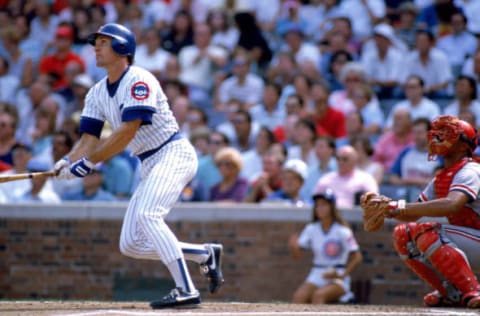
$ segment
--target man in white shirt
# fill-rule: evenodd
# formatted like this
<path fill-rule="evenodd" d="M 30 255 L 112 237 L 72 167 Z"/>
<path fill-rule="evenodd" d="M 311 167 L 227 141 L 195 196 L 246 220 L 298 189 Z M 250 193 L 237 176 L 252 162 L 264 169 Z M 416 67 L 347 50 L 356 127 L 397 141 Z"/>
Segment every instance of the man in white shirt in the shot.
<path fill-rule="evenodd" d="M 135 59 L 135 65 L 142 67 L 148 70 L 154 74 L 158 78 L 160 78 L 161 74 L 165 69 L 167 61 L 170 55 L 170 53 L 165 50 L 161 48 L 161 40 L 159 35 L 156 29 L 145 29 L 142 37 L 143 39 L 143 44 L 139 45 L 136 50 Z"/>
<path fill-rule="evenodd" d="M 199 24 L 195 27 L 194 34 L 194 45 L 188 46 L 181 49 L 179 53 L 180 74 L 179 78 L 182 83 L 186 84 L 189 88 L 189 95 L 191 102 L 203 108 L 208 108 L 211 104 L 210 92 L 213 87 L 216 68 L 220 68 L 226 66 L 228 54 L 226 50 L 221 47 L 214 46 L 210 44 L 211 36 L 211 31 L 208 25 L 204 24 Z"/>
<path fill-rule="evenodd" d="M 440 108 L 436 103 L 424 96 L 424 81 L 419 76 L 411 75 L 406 82 L 405 89 L 406 99 L 397 103 L 389 113 L 385 127 L 388 128 L 392 128 L 394 114 L 397 109 L 406 109 L 410 114 L 412 121 L 422 117 L 432 120 L 441 114 Z"/>
<path fill-rule="evenodd" d="M 421 29 L 417 31 L 416 38 L 416 49 L 407 56 L 402 77 L 404 82 L 405 82 L 410 75 L 418 75 L 425 81 L 425 93 L 430 97 L 445 97 L 450 95 L 447 89 L 449 84 L 453 79 L 453 75 L 448 58 L 444 52 L 439 49 L 434 47 L 434 35 L 429 31 Z"/>
<path fill-rule="evenodd" d="M 218 99 L 221 104 L 226 104 L 229 100 L 236 99 L 242 101 L 247 109 L 262 101 L 264 86 L 264 82 L 262 78 L 255 74 L 250 72 L 250 64 L 246 55 L 238 54 L 233 60 L 233 76 L 226 79 L 221 83 L 218 89 Z"/>

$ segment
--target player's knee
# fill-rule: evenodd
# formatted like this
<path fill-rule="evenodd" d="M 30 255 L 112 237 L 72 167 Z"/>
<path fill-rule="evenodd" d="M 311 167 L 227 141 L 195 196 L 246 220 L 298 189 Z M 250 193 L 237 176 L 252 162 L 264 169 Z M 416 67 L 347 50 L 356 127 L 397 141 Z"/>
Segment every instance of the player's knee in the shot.
<path fill-rule="evenodd" d="M 134 241 L 129 238 L 127 234 L 122 233 L 120 237 L 119 246 L 120 252 L 124 255 L 129 257 L 136 258 L 136 254 L 134 250 Z"/>
<path fill-rule="evenodd" d="M 418 231 L 416 235 L 416 246 L 422 253 L 429 254 L 433 252 L 443 244 L 440 238 L 439 229 L 438 231 L 439 224 L 435 223 L 431 223 L 427 222 L 428 223 L 420 223 L 418 226 Z"/>
<path fill-rule="evenodd" d="M 162 216 L 160 212 L 152 212 L 140 210 L 137 214 L 136 217 L 136 221 L 144 231 L 147 231 L 152 230 L 152 223 L 154 220 L 157 225 L 161 225 L 165 224 Z"/>
<path fill-rule="evenodd" d="M 409 224 L 407 224 L 403 223 L 396 226 L 393 232 L 393 238 L 394 246 L 397 252 L 401 255 L 405 255 L 409 253 L 408 244 L 411 240 L 411 237 L 409 233 L 410 229 Z"/>
<path fill-rule="evenodd" d="M 327 303 L 327 293 L 322 289 L 318 289 L 312 294 L 312 298 L 311 300 L 312 304 L 323 304 Z"/>

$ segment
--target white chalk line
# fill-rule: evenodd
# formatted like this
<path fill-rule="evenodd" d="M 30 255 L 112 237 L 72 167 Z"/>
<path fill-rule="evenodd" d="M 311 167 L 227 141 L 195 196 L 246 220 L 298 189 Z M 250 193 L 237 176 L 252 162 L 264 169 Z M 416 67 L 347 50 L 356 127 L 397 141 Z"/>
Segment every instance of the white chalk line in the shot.
<path fill-rule="evenodd" d="M 197 311 L 181 312 L 166 312 L 161 310 L 151 311 L 135 311 L 115 310 L 101 310 L 69 314 L 56 314 L 56 316 L 89 316 L 113 314 L 118 315 L 134 315 L 138 316 L 147 315 L 159 315 L 160 312 L 162 316 L 217 316 L 221 315 L 232 316 L 277 316 L 281 315 L 304 316 L 312 316 L 316 315 L 329 316 L 327 315 L 336 316 L 374 315 L 377 316 L 405 316 L 419 313 L 425 316 L 437 316 L 441 315 L 456 316 L 477 316 L 480 314 L 473 312 L 467 312 L 447 310 L 437 310 L 400 312 L 396 311 L 388 312 L 377 312 L 373 311 L 355 312 L 340 312 L 326 311 L 296 312 L 292 311 L 288 312 L 223 312 L 201 312 Z"/>

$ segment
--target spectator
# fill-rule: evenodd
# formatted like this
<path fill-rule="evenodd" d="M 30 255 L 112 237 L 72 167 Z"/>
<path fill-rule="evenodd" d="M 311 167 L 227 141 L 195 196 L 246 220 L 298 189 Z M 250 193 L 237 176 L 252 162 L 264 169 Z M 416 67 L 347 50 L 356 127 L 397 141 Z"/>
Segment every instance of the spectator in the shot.
<path fill-rule="evenodd" d="M 250 62 L 247 55 L 239 53 L 234 56 L 232 63 L 233 68 L 232 71 L 233 75 L 222 82 L 218 88 L 218 100 L 222 105 L 233 99 L 237 99 L 244 103 L 247 109 L 261 102 L 264 91 L 264 83 L 261 77 L 251 72 L 250 71 Z"/>
<path fill-rule="evenodd" d="M 142 44 L 138 45 L 136 49 L 135 58 L 135 64 L 148 70 L 154 74 L 157 78 L 161 78 L 162 72 L 164 72 L 166 67 L 167 61 L 170 55 L 170 53 L 163 49 L 161 45 L 161 37 L 155 29 L 144 29 L 142 38 L 143 39 Z"/>
<path fill-rule="evenodd" d="M 284 164 L 280 175 L 281 179 L 281 188 L 269 194 L 262 202 L 279 202 L 283 201 L 295 206 L 302 206 L 310 204 L 310 200 L 303 200 L 300 195 L 300 191 L 306 179 L 308 166 L 300 159 L 289 159 Z"/>
<path fill-rule="evenodd" d="M 135 168 L 131 165 L 126 155 L 118 154 L 107 160 L 106 160 L 101 167 L 101 172 L 104 176 L 102 184 L 102 188 L 106 191 L 110 193 L 118 199 L 125 200 L 129 198 L 132 191 L 134 172 Z"/>
<path fill-rule="evenodd" d="M 75 111 L 75 97 L 74 92 L 75 78 L 81 74 L 82 74 L 82 66 L 78 62 L 72 61 L 65 65 L 65 71 L 64 69 L 65 77 L 65 82 L 66 82 L 65 86 L 57 90 L 58 95 L 60 96 L 64 105 L 61 110 L 63 117 L 72 115 Z M 93 80 L 92 83 L 93 86 Z"/>
<path fill-rule="evenodd" d="M 17 92 L 20 87 L 20 82 L 18 77 L 14 75 L 9 72 L 9 63 L 7 59 L 1 56 L 0 57 L 0 85 L 2 88 L 0 92 L 0 102 L 14 103 L 15 97 Z"/>
<path fill-rule="evenodd" d="M 455 85 L 455 100 L 449 105 L 444 109 L 443 114 L 448 115 L 459 116 L 461 113 L 469 111 L 473 113 L 476 118 L 476 122 L 471 126 L 480 127 L 480 101 L 476 99 L 478 96 L 476 88 L 476 84 L 474 79 L 468 76 L 460 75 L 457 79 Z"/>
<path fill-rule="evenodd" d="M 384 170 L 390 170 L 398 156 L 405 147 L 413 144 L 413 137 L 411 129 L 412 125 L 412 120 L 408 109 L 404 108 L 398 108 L 393 111 L 393 124 L 392 129 L 383 133 L 380 137 L 377 143 L 376 143 L 372 160 L 379 162 L 384 166 Z"/>
<path fill-rule="evenodd" d="M 475 79 L 476 84 L 477 96 L 480 94 L 480 49 L 478 49 L 476 53 L 470 58 L 466 60 L 463 66 L 462 70 L 462 74 L 471 77 Z"/>
<path fill-rule="evenodd" d="M 371 35 L 373 26 L 379 23 L 386 15 L 386 6 L 384 1 L 380 0 L 345 0 L 340 2 L 340 12 L 349 17 L 352 23 L 353 34 L 356 39 L 363 41 Z"/>
<path fill-rule="evenodd" d="M 425 90 L 425 84 L 422 78 L 416 75 L 412 75 L 407 80 L 404 87 L 406 96 L 406 100 L 401 101 L 394 105 L 388 116 L 385 126 L 387 129 L 392 127 L 394 114 L 397 109 L 406 109 L 410 113 L 412 121 L 423 116 L 431 120 L 440 115 L 440 107 L 435 102 L 424 96 Z"/>
<path fill-rule="evenodd" d="M 355 106 L 352 101 L 353 97 L 354 89 L 357 85 L 362 84 L 368 84 L 367 75 L 364 67 L 360 63 L 356 62 L 349 62 L 344 65 L 341 70 L 340 77 L 340 81 L 343 85 L 345 89 L 341 90 L 333 91 L 330 95 L 328 99 L 330 105 L 337 110 L 341 111 L 346 115 L 351 112 L 355 110 Z M 374 95 L 372 98 L 371 102 L 378 103 L 378 98 Z"/>
<path fill-rule="evenodd" d="M 445 35 L 450 33 L 450 26 L 451 16 L 456 12 L 460 11 L 462 9 L 456 5 L 453 0 L 434 0 L 434 2 L 422 8 L 419 13 L 418 19 L 418 27 L 423 29 L 427 29 L 431 31 L 439 38 Z"/>
<path fill-rule="evenodd" d="M 215 155 L 214 161 L 223 179 L 212 187 L 210 193 L 210 201 L 219 202 L 241 202 L 246 197 L 248 190 L 248 181 L 240 175 L 243 165 L 241 156 L 239 151 L 231 147 L 227 147 L 219 150 Z"/>
<path fill-rule="evenodd" d="M 283 2 L 280 14 L 277 20 L 276 25 L 275 32 L 277 36 L 285 36 L 289 29 L 293 26 L 299 29 L 303 34 L 306 30 L 307 26 L 307 21 L 303 19 L 299 12 L 301 5 L 298 0 L 288 0 Z"/>
<path fill-rule="evenodd" d="M 327 173 L 337 171 L 337 163 L 335 155 L 336 153 L 336 146 L 335 141 L 331 137 L 325 136 L 319 136 L 316 140 L 314 149 L 317 160 L 317 163 L 313 165 L 308 165 L 308 170 L 306 179 L 304 184 L 301 190 L 301 195 L 305 200 L 311 197 L 314 190 L 316 184 L 321 177 Z"/>
<path fill-rule="evenodd" d="M 241 109 L 233 112 L 229 119 L 228 124 L 224 125 L 218 127 L 217 130 L 223 133 L 228 137 L 230 142 L 232 146 L 236 148 L 242 152 L 244 152 L 254 147 L 256 138 L 259 132 L 260 126 L 257 122 L 253 121 L 249 112 Z"/>
<path fill-rule="evenodd" d="M 55 33 L 59 22 L 58 16 L 54 14 L 52 10 L 52 6 L 49 2 L 41 1 L 35 1 L 34 4 L 34 16 L 30 23 L 30 38 L 34 39 L 39 42 L 38 50 L 41 55 L 47 54 L 49 48 L 55 37 Z"/>
<path fill-rule="evenodd" d="M 353 294 L 350 289 L 351 274 L 362 261 L 362 256 L 352 231 L 337 209 L 335 196 L 331 188 L 313 195 L 312 222 L 306 225 L 300 235 L 294 233 L 289 239 L 288 245 L 293 258 L 299 258 L 304 253 L 300 250 L 311 250 L 313 254 L 313 266 L 307 278 L 296 290 L 293 296 L 293 303 L 300 304 L 310 303 L 315 304 L 346 302 L 353 299 Z"/>
<path fill-rule="evenodd" d="M 10 25 L 5 28 L 5 37 L 3 40 L 3 44 L 5 51 L 5 56 L 9 62 L 9 72 L 17 77 L 20 82 L 20 87 L 28 87 L 33 81 L 35 73 L 34 69 L 41 56 L 43 48 L 38 40 L 28 36 L 30 32 L 30 27 L 25 16 L 21 15 L 15 17 L 14 24 Z"/>
<path fill-rule="evenodd" d="M 300 72 L 312 80 L 319 80 L 321 77 L 319 69 L 321 62 L 321 54 L 319 48 L 312 44 L 304 40 L 304 33 L 300 26 L 295 24 L 291 24 L 286 28 L 284 35 L 286 46 L 284 49 L 293 55 Z"/>
<path fill-rule="evenodd" d="M 350 209 L 359 204 L 361 194 L 368 192 L 378 192 L 379 190 L 378 185 L 374 177 L 370 174 L 357 168 L 358 158 L 358 153 L 352 146 L 348 145 L 342 147 L 337 150 L 337 156 L 338 170 L 333 172 L 328 173 L 321 177 L 317 183 L 313 193 L 322 192 L 329 188 L 331 188 L 337 198 L 337 204 L 340 209 Z"/>
<path fill-rule="evenodd" d="M 12 203 L 30 202 L 37 202 L 53 204 L 58 204 L 62 201 L 53 189 L 49 182 L 52 181 L 47 177 L 37 177 L 30 179 L 30 188 L 26 191 L 19 195 L 13 195 L 10 197 Z M 30 172 L 43 172 L 51 170 L 50 165 L 34 160 L 30 160 L 27 165 L 27 170 Z"/>
<path fill-rule="evenodd" d="M 183 95 L 179 95 L 171 101 L 171 109 L 174 116 L 180 129 L 180 131 L 185 137 L 189 138 L 190 129 L 189 125 L 187 121 L 188 111 L 192 105 L 188 97 Z"/>
<path fill-rule="evenodd" d="M 425 94 L 432 98 L 448 97 L 449 95 L 447 88 L 453 77 L 451 67 L 445 65 L 449 65 L 448 59 L 444 52 L 434 47 L 435 38 L 431 32 L 424 30 L 417 30 L 416 36 L 415 49 L 408 54 L 404 63 L 402 78 L 401 82 L 405 83 L 411 75 L 418 75 L 425 83 Z"/>
<path fill-rule="evenodd" d="M 419 118 L 414 121 L 412 129 L 414 144 L 406 147 L 397 158 L 388 175 L 388 182 L 395 185 L 407 185 L 417 187 L 418 194 L 420 189 L 427 185 L 432 179 L 436 170 L 441 166 L 440 162 L 436 160 L 432 160 L 428 159 L 427 134 L 431 127 L 431 121 L 425 118 Z"/>
<path fill-rule="evenodd" d="M 301 74 L 296 74 L 293 78 L 293 91 L 290 93 L 296 93 L 302 99 L 305 106 L 305 110 L 308 112 L 314 108 L 314 103 L 312 95 L 312 87 L 315 81 L 312 81 L 309 77 L 305 75 L 300 73 Z M 284 88 L 282 93 L 285 94 L 288 88 L 288 86 Z M 326 88 L 328 86 L 325 84 Z M 320 82 L 322 81 L 317 81 Z"/>
<path fill-rule="evenodd" d="M 253 121 L 257 123 L 262 126 L 265 126 L 272 130 L 278 126 L 282 125 L 285 119 L 285 108 L 280 106 L 279 102 L 281 94 L 281 87 L 277 84 L 271 82 L 267 82 L 263 91 L 263 102 L 256 105 L 252 107 L 249 111 Z"/>
<path fill-rule="evenodd" d="M 246 179 L 250 179 L 254 176 L 258 175 L 262 170 L 262 158 L 267 152 L 271 146 L 275 141 L 275 137 L 272 131 L 263 125 L 260 129 L 255 142 L 255 147 L 243 153 L 242 156 L 243 167 L 241 171 L 241 176 Z"/>
<path fill-rule="evenodd" d="M 351 139 L 351 144 L 358 154 L 357 167 L 361 170 L 366 172 L 373 176 L 379 186 L 383 182 L 384 178 L 384 170 L 383 165 L 378 162 L 372 161 L 372 156 L 374 152 L 374 149 L 368 136 L 360 134 L 358 134 Z"/>
<path fill-rule="evenodd" d="M 410 2 L 404 2 L 398 7 L 399 15 L 399 20 L 395 27 L 396 32 L 396 36 L 406 44 L 409 51 L 415 47 L 416 27 L 416 18 L 418 15 L 418 7 L 414 3 Z"/>
<path fill-rule="evenodd" d="M 232 25 L 231 20 L 225 10 L 214 10 L 209 11 L 207 18 L 207 23 L 210 27 L 212 31 L 212 44 L 218 46 L 225 48 L 230 53 L 232 53 L 238 42 L 239 32 L 236 26 Z"/>
<path fill-rule="evenodd" d="M 337 149 L 345 145 L 352 145 L 352 139 L 359 135 L 365 134 L 364 129 L 364 123 L 363 118 L 360 111 L 354 111 L 349 114 L 346 118 L 346 124 L 347 136 L 337 139 L 336 138 L 336 143 Z"/>
<path fill-rule="evenodd" d="M 74 144 L 73 140 L 69 133 L 62 131 L 58 131 L 53 134 L 52 139 L 52 161 L 58 161 L 68 154 L 72 148 Z M 82 188 L 82 178 L 77 178 L 70 180 L 63 179 L 59 179 L 53 178 L 51 181 L 53 189 L 58 196 L 63 199 L 66 194 L 71 194 L 80 192 Z"/>
<path fill-rule="evenodd" d="M 193 201 L 208 201 L 210 198 L 210 190 L 215 184 L 221 181 L 221 175 L 214 162 L 214 157 L 219 150 L 224 147 L 229 146 L 229 139 L 224 134 L 214 131 L 210 133 L 208 144 L 208 155 L 205 156 L 199 159 L 197 174 L 192 181 L 192 185 L 194 193 L 193 196 Z"/>
<path fill-rule="evenodd" d="M 289 147 L 287 159 L 300 159 L 308 165 L 317 165 L 318 161 L 314 149 L 316 137 L 316 128 L 314 122 L 308 119 L 299 119 L 295 125 L 293 138 L 294 136 L 295 145 Z"/>
<path fill-rule="evenodd" d="M 468 31 L 474 34 L 479 34 L 480 32 L 480 23 L 478 18 L 480 15 L 480 3 L 477 1 L 462 0 L 464 1 L 460 1 L 456 3 L 462 7 L 462 9 L 466 16 L 468 21 L 467 23 L 467 27 Z"/>
<path fill-rule="evenodd" d="M 2 175 L 12 175 L 24 173 L 28 173 L 27 165 L 32 157 L 32 148 L 26 144 L 22 143 L 17 143 L 13 146 L 12 151 L 13 169 L 9 170 L 3 172 Z M 13 181 L 0 184 L 0 189 L 7 198 L 7 202 L 11 202 L 16 197 L 21 196 L 27 192 L 31 189 L 31 184 L 30 179 L 25 179 L 23 180 Z"/>
<path fill-rule="evenodd" d="M 97 164 L 97 166 L 87 175 L 83 178 L 81 178 L 83 185 L 82 191 L 75 193 L 66 193 L 64 196 L 64 200 L 71 201 L 111 201 L 116 201 L 117 199 L 113 194 L 101 188 L 104 180 L 104 176 L 101 164 Z"/>
<path fill-rule="evenodd" d="M 375 25 L 373 32 L 374 32 L 374 44 L 369 50 L 364 47 L 362 57 L 362 64 L 365 70 L 369 83 L 379 98 L 392 98 L 394 95 L 394 90 L 399 84 L 402 78 L 403 54 L 405 52 L 398 47 L 398 40 L 395 36 L 393 27 L 385 23 Z"/>
<path fill-rule="evenodd" d="M 258 27 L 255 16 L 249 12 L 239 12 L 234 15 L 234 20 L 240 33 L 237 45 L 237 50 L 245 51 L 250 57 L 250 62 L 257 67 L 257 71 L 261 76 L 265 71 L 272 58 L 272 52 L 260 28 Z"/>
<path fill-rule="evenodd" d="M 298 94 L 292 94 L 286 97 L 285 106 L 286 115 L 295 115 L 299 117 L 299 118 L 303 118 L 307 116 L 307 112 L 308 112 L 305 108 L 303 100 Z"/>
<path fill-rule="evenodd" d="M 188 11 L 181 10 L 177 11 L 169 29 L 164 36 L 162 42 L 162 47 L 167 51 L 174 55 L 178 55 L 181 49 L 188 46 L 193 45 L 194 41 L 193 40 L 194 35 L 193 28 L 193 19 L 191 15 Z"/>
<path fill-rule="evenodd" d="M 32 133 L 32 150 L 33 158 L 38 161 L 53 167 L 54 161 L 50 160 L 52 159 L 51 153 L 52 149 L 52 136 L 56 129 L 56 114 L 48 110 L 43 106 L 34 113 L 35 117 L 35 124 L 34 129 Z M 50 99 L 47 98 L 43 103 Z"/>
<path fill-rule="evenodd" d="M 314 103 L 314 107 L 313 118 L 315 122 L 318 135 L 327 135 L 336 139 L 346 136 L 346 132 L 345 117 L 344 113 L 331 107 L 328 102 L 328 98 L 329 92 L 328 87 L 324 84 L 318 82 L 313 84 L 312 89 L 312 99 Z"/>
<path fill-rule="evenodd" d="M 80 117 L 80 114 L 83 109 L 85 101 L 85 98 L 89 89 L 94 85 L 94 83 L 91 77 L 85 73 L 77 75 L 74 79 L 72 88 L 73 90 L 73 98 L 71 102 L 66 104 L 65 108 L 63 111 L 65 118 L 73 116 L 74 117 Z"/>
<path fill-rule="evenodd" d="M 466 58 L 473 55 L 477 49 L 477 38 L 466 29 L 467 22 L 467 18 L 462 12 L 458 11 L 453 13 L 450 18 L 450 22 L 452 33 L 444 36 L 438 39 L 436 46 L 446 54 L 454 76 L 456 77 L 461 71 L 464 61 L 465 63 Z"/>
<path fill-rule="evenodd" d="M 323 75 L 327 79 L 332 91 L 343 90 L 343 84 L 340 80 L 340 76 L 342 67 L 346 64 L 354 60 L 352 54 L 345 50 L 341 50 L 334 53 L 329 60 L 329 65 L 328 63 L 327 72 Z"/>
<path fill-rule="evenodd" d="M 360 112 L 363 127 L 362 132 L 373 138 L 379 136 L 384 124 L 384 113 L 381 108 L 379 104 L 375 98 L 375 94 L 368 84 L 357 84 L 353 89 L 352 101 L 355 106 L 356 111 Z"/>
<path fill-rule="evenodd" d="M 8 105 L 10 106 L 6 106 L 4 110 L 0 112 L 0 161 L 5 163 L 9 165 L 13 165 L 12 152 L 13 148 L 17 141 L 15 135 L 18 124 L 18 114 L 14 106 Z"/>
<path fill-rule="evenodd" d="M 292 53 L 284 51 L 281 51 L 277 53 L 276 57 L 269 65 L 265 75 L 267 80 L 274 83 L 279 84 L 283 87 L 288 85 L 292 82 L 296 72 L 297 72 L 297 65 L 294 57 Z"/>
<path fill-rule="evenodd" d="M 190 106 L 187 110 L 186 122 L 188 125 L 189 134 L 196 130 L 200 128 L 208 128 L 209 118 L 205 112 L 200 108 L 194 106 Z"/>
<path fill-rule="evenodd" d="M 178 54 L 178 58 L 181 70 L 179 78 L 189 89 L 189 99 L 196 105 L 205 109 L 212 107 L 212 101 L 210 95 L 214 82 L 213 78 L 216 70 L 226 65 L 227 61 L 227 51 L 221 47 L 218 47 L 211 44 L 211 29 L 205 24 L 200 24 L 195 27 L 194 34 L 194 44 L 189 46 L 183 47 Z"/>
<path fill-rule="evenodd" d="M 209 136 L 211 132 L 211 131 L 208 127 L 204 126 L 199 126 L 201 127 L 192 128 L 190 134 L 190 141 L 194 147 L 196 151 L 198 159 L 205 156 L 208 155 L 208 146 Z"/>
<path fill-rule="evenodd" d="M 53 89 L 59 89 L 66 86 L 65 67 L 69 62 L 76 62 L 80 64 L 82 69 L 82 72 L 85 71 L 85 66 L 83 60 L 71 50 L 73 41 L 73 31 L 71 27 L 67 25 L 62 25 L 57 28 L 55 35 L 56 35 L 54 43 L 55 47 L 55 51 L 53 54 L 44 56 L 40 61 L 39 68 L 39 73 L 45 75 L 53 80 Z"/>

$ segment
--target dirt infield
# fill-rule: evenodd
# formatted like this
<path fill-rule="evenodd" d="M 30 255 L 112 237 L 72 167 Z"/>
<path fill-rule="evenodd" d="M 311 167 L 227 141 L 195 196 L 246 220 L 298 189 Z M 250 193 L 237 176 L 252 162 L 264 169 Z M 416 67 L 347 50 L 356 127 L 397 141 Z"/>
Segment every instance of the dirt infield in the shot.
<path fill-rule="evenodd" d="M 116 315 L 120 316 L 131 315 L 139 316 L 144 315 L 202 316 L 217 316 L 221 315 L 240 316 L 300 315 L 305 316 L 309 315 L 341 316 L 352 315 L 359 316 L 363 315 L 373 316 L 378 315 L 389 316 L 478 316 L 480 312 L 462 309 L 432 309 L 403 306 L 347 305 L 324 305 L 320 306 L 306 305 L 298 305 L 282 303 L 242 303 L 208 302 L 203 303 L 200 307 L 193 309 L 168 309 L 160 311 L 152 311 L 146 302 L 104 302 L 82 301 L 0 301 L 0 315 L 11 316 L 47 316 L 85 316 Z"/>

